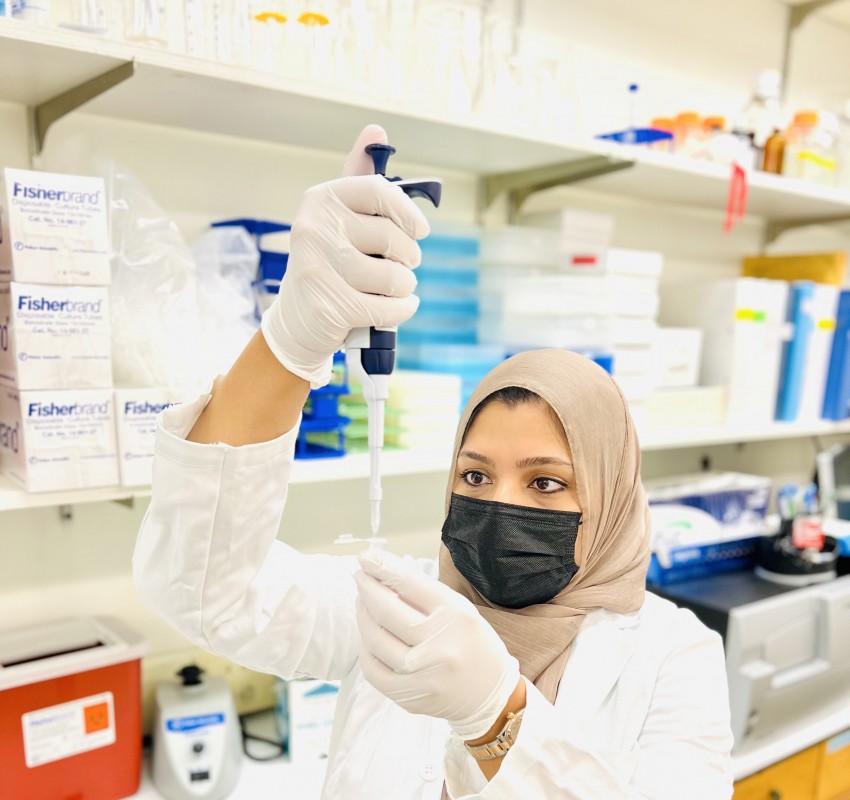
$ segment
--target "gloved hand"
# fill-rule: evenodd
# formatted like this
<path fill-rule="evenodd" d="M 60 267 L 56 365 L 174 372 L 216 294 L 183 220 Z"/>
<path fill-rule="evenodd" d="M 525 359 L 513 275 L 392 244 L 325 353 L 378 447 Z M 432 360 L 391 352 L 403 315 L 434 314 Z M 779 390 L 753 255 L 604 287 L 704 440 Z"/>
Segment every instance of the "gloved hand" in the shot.
<path fill-rule="evenodd" d="M 420 264 L 421 253 L 415 240 L 425 237 L 430 229 L 422 212 L 402 190 L 374 172 L 371 159 L 363 150 L 369 143 L 387 143 L 386 132 L 373 124 L 361 132 L 346 162 L 345 177 L 312 187 L 305 194 L 292 227 L 290 257 L 278 297 L 262 317 L 262 331 L 267 344 L 279 361 L 291 372 L 309 381 L 313 389 L 324 385 L 330 380 L 333 354 L 340 349 L 351 328 L 396 325 L 413 316 L 419 300 L 412 293 L 417 282 L 411 270 Z"/>
<path fill-rule="evenodd" d="M 358 625 L 362 641 L 360 661 L 365 678 L 379 691 L 408 711 L 446 719 L 457 734 L 465 740 L 477 739 L 487 733 L 503 711 L 520 678 L 519 666 L 496 633 L 466 598 L 389 553 L 369 550 L 360 556 L 361 571 L 355 574 L 359 595 L 356 605 Z"/>

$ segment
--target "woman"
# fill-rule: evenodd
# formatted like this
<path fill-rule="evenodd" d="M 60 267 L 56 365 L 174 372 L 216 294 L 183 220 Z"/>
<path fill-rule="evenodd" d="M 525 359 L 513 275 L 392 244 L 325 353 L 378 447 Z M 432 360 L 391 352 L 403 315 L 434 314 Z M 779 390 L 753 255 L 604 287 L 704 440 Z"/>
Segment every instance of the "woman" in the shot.
<path fill-rule="evenodd" d="M 412 272 L 427 224 L 410 200 L 381 178 L 359 176 L 331 182 L 308 191 L 294 227 L 290 264 L 280 295 L 257 336 L 210 395 L 164 412 L 157 437 L 152 504 L 140 532 L 133 565 L 142 597 L 194 642 L 244 665 L 286 677 L 305 676 L 342 680 L 324 794 L 324 798 L 502 798 L 711 799 L 731 797 L 729 712 L 721 641 L 689 613 L 643 591 L 648 554 L 648 508 L 639 477 L 640 451 L 626 403 L 610 376 L 584 358 L 556 350 L 517 355 L 492 371 L 472 396 L 458 429 L 438 566 L 371 551 L 357 558 L 300 554 L 277 540 L 300 414 L 310 386 L 328 381 L 331 357 L 352 327 L 400 323 L 416 310 Z M 363 131 L 347 163 L 348 175 L 371 171 L 361 153 L 369 141 L 387 141 L 374 125 Z"/>

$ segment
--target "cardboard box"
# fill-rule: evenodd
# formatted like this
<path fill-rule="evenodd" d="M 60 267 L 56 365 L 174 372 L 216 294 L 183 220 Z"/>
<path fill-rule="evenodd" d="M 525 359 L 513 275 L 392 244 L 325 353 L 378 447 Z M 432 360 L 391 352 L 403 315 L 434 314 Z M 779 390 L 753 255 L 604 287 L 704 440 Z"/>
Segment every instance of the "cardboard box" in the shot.
<path fill-rule="evenodd" d="M 168 406 L 184 401 L 186 397 L 175 391 L 163 389 L 118 389 L 114 391 L 115 401 L 119 471 L 122 486 L 150 485 L 152 478 L 152 469 L 157 415 Z"/>
<path fill-rule="evenodd" d="M 0 383 L 22 390 L 44 389 L 99 388 L 109 387 L 112 383 L 111 338 L 108 290 L 102 287 L 49 286 L 14 282 L 0 285 Z"/>
<path fill-rule="evenodd" d="M 744 257 L 742 264 L 742 276 L 786 281 L 807 280 L 839 286 L 843 285 L 847 269 L 846 253 L 842 251 L 837 252 L 800 255 L 765 256 Z"/>
<path fill-rule="evenodd" d="M 0 471 L 27 491 L 38 492 L 80 489 L 118 484 L 118 474 L 113 394 L 111 389 L 23 391 L 0 386 Z"/>
<path fill-rule="evenodd" d="M 104 183 L 101 178 L 50 173 L 5 168 L 5 208 L 0 215 L 2 222 L 2 245 L 0 249 L 0 280 L 46 284 L 104 286 L 110 283 L 109 207 L 106 199 Z"/>

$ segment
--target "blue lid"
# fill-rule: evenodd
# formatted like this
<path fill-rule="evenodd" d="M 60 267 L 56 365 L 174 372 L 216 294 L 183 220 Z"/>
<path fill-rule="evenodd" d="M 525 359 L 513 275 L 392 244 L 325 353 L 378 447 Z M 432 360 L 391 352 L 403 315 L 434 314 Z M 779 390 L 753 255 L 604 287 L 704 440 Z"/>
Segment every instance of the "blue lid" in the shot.
<path fill-rule="evenodd" d="M 601 135 L 599 135 L 595 138 L 629 144 L 646 144 L 673 139 L 673 134 L 669 132 L 651 128 L 634 128 Z"/>
<path fill-rule="evenodd" d="M 250 218 L 239 218 L 212 223 L 211 227 L 221 227 L 236 226 L 244 228 L 247 232 L 255 236 L 261 236 L 272 233 L 287 232 L 291 230 L 291 225 L 273 221 Z"/>

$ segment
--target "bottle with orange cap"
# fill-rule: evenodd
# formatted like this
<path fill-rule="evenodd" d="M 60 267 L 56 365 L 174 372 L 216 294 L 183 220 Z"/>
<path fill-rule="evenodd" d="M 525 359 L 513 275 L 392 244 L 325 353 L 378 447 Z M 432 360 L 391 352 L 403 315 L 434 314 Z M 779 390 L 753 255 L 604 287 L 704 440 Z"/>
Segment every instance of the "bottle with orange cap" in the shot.
<path fill-rule="evenodd" d="M 805 110 L 796 113 L 786 135 L 786 142 L 782 170 L 784 175 L 823 184 L 834 185 L 837 165 L 835 155 L 834 139 L 827 124 L 822 123 L 817 112 L 810 110 Z"/>
<path fill-rule="evenodd" d="M 673 121 L 673 129 L 675 150 L 677 154 L 690 156 L 699 148 L 703 140 L 703 130 L 700 117 L 696 112 L 688 111 L 679 114 Z"/>

